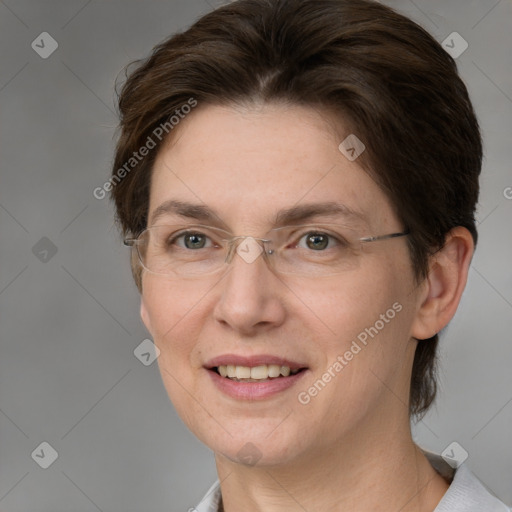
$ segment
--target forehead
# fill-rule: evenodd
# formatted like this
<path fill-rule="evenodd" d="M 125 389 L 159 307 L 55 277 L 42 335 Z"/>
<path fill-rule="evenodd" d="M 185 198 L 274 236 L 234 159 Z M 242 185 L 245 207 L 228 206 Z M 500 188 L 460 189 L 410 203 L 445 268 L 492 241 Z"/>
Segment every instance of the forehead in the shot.
<path fill-rule="evenodd" d="M 334 123 L 328 114 L 306 107 L 273 104 L 248 108 L 201 105 L 175 127 L 169 139 L 161 149 L 154 165 L 150 193 L 149 218 L 164 204 L 173 201 L 206 206 L 217 214 L 227 227 L 270 227 L 279 217 L 279 211 L 310 204 L 336 203 L 357 214 L 352 216 L 352 221 L 366 219 L 367 225 L 375 228 L 393 223 L 393 213 L 387 197 L 356 161 L 349 161 L 338 149 L 339 143 L 349 134 Z"/>

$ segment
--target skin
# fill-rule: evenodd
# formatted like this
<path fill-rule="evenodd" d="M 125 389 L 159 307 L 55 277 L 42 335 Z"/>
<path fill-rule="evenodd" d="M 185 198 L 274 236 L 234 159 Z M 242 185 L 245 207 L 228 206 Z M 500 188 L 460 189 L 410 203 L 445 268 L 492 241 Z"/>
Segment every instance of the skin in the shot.
<path fill-rule="evenodd" d="M 227 274 L 190 281 L 177 281 L 143 271 L 141 317 L 161 352 L 158 362 L 166 390 L 182 420 L 195 435 L 214 451 L 226 512 L 284 511 L 433 511 L 448 486 L 412 441 L 408 411 L 410 376 L 417 339 L 425 339 L 440 331 L 454 315 L 465 285 L 473 248 L 472 237 L 465 228 L 456 228 L 447 236 L 447 243 L 431 262 L 429 278 L 419 284 L 415 281 L 405 237 L 367 244 L 353 269 L 340 275 L 317 279 L 300 279 L 274 274 L 260 257 L 250 265 L 236 255 Z M 272 216 L 280 209 L 316 201 L 339 201 L 365 214 L 368 224 L 356 226 L 362 236 L 400 232 L 403 228 L 386 196 L 358 164 L 343 157 L 337 146 L 350 132 L 323 112 L 306 107 L 277 104 L 230 107 L 200 105 L 175 128 L 167 145 L 159 153 L 152 174 L 149 213 L 169 198 L 210 206 L 232 233 L 262 237 L 272 226 Z M 301 362 L 309 368 L 298 384 L 281 393 L 260 401 L 234 399 L 218 391 L 204 365 L 210 358 L 228 353 L 245 355 L 270 354 Z M 397 301 L 403 308 L 306 406 L 297 401 L 297 393 L 308 389 L 348 348 L 357 335 L 373 324 Z M 238 453 L 249 442 L 258 448 L 256 465 L 243 464 Z M 179 222 L 179 217 L 169 215 L 157 221 L 161 224 Z"/>

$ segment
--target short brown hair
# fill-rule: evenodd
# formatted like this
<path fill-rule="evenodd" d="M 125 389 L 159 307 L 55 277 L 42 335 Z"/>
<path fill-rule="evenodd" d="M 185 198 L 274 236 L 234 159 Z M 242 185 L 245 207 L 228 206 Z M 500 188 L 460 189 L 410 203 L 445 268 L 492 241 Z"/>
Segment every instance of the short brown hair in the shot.
<path fill-rule="evenodd" d="M 113 168 L 113 177 L 160 125 L 192 98 L 200 104 L 229 105 L 254 101 L 282 101 L 299 105 L 326 108 L 335 113 L 367 147 L 357 161 L 376 181 L 391 200 L 398 216 L 411 233 L 408 240 L 412 263 L 418 282 L 428 274 L 429 257 L 443 245 L 447 233 L 455 226 L 464 226 L 470 231 L 476 244 L 477 234 L 474 215 L 479 191 L 478 179 L 482 160 L 482 144 L 478 123 L 465 86 L 458 75 L 455 61 L 423 28 L 390 8 L 370 0 L 238 0 L 205 15 L 183 33 L 176 34 L 155 47 L 151 55 L 137 66 L 124 83 L 119 98 L 120 132 Z M 112 188 L 111 196 L 115 203 L 118 223 L 124 235 L 136 235 L 146 227 L 152 167 L 161 144 L 159 140 L 157 146 Z M 410 394 L 410 414 L 422 417 L 436 396 L 436 350 L 438 339 L 436 335 L 418 343 L 413 364 Z M 141 270 L 134 262 L 132 266 L 137 286 L 141 292 Z"/>

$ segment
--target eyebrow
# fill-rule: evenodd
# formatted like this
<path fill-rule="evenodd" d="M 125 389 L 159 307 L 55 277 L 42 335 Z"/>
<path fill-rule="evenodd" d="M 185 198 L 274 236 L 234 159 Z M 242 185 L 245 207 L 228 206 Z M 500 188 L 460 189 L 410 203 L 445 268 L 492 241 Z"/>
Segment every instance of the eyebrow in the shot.
<path fill-rule="evenodd" d="M 166 215 L 177 215 L 181 217 L 194 219 L 202 221 L 211 221 L 215 218 L 220 219 L 220 217 L 216 214 L 214 210 L 204 205 L 191 203 L 175 200 L 168 200 L 157 207 L 152 213 L 150 219 L 150 225 L 153 225 L 157 220 Z"/>
<path fill-rule="evenodd" d="M 329 202 L 322 202 L 302 204 L 281 210 L 274 217 L 274 226 L 282 226 L 306 221 L 318 217 L 344 218 L 343 219 L 368 225 L 368 220 L 363 213 L 338 202 L 331 201 Z M 158 220 L 166 215 L 176 215 L 185 218 L 201 221 L 212 222 L 216 221 L 226 227 L 219 214 L 213 209 L 205 205 L 191 203 L 175 200 L 169 200 L 156 207 L 150 217 L 150 225 L 152 225 Z"/>
<path fill-rule="evenodd" d="M 364 214 L 341 203 L 332 201 L 331 202 L 309 203 L 296 206 L 279 211 L 276 215 L 274 222 L 275 225 L 284 225 L 297 223 L 312 219 L 316 217 L 341 217 L 347 220 L 362 222 L 367 224 L 368 222 Z"/>

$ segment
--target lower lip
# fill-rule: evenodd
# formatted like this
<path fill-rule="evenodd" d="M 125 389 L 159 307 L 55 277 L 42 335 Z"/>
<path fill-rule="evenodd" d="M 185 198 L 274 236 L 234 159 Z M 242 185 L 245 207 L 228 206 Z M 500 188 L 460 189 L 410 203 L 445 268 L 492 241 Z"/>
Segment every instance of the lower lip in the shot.
<path fill-rule="evenodd" d="M 224 393 L 233 398 L 245 400 L 259 400 L 268 398 L 286 390 L 291 387 L 299 381 L 308 370 L 303 370 L 293 375 L 265 380 L 261 382 L 251 382 L 235 381 L 221 376 L 213 370 L 207 370 L 216 386 Z"/>

